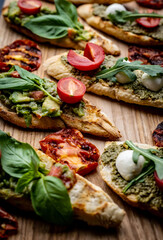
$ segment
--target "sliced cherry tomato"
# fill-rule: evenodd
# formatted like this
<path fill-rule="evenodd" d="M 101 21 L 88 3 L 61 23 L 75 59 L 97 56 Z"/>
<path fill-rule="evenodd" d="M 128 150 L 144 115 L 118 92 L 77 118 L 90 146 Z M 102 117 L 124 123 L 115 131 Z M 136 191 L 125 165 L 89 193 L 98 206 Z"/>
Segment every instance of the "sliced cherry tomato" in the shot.
<path fill-rule="evenodd" d="M 102 63 L 104 61 L 105 55 L 103 48 L 93 43 L 87 43 L 87 44 L 84 51 L 84 56 L 72 50 L 70 50 L 67 56 L 67 59 L 70 64 L 77 69 L 83 71 L 88 71 L 93 70 L 99 68 L 99 67 Z"/>
<path fill-rule="evenodd" d="M 158 26 L 160 22 L 160 19 L 158 18 L 154 18 L 144 17 L 142 18 L 136 19 L 136 22 L 144 27 L 149 28 L 153 28 Z"/>
<path fill-rule="evenodd" d="M 156 170 L 154 173 L 154 177 L 157 185 L 160 189 L 161 190 L 163 191 L 163 179 L 160 179 L 158 176 Z"/>
<path fill-rule="evenodd" d="M 18 3 L 18 5 L 22 12 L 29 15 L 38 14 L 36 13 L 40 12 L 40 9 L 42 5 L 41 1 L 35 0 L 19 0 Z"/>
<path fill-rule="evenodd" d="M 71 77 L 67 77 L 69 78 L 64 78 L 60 79 L 57 85 L 57 90 L 58 94 L 62 101 L 66 102 L 71 104 L 79 102 L 81 100 L 85 93 L 86 89 L 85 85 L 80 81 L 75 78 Z"/>

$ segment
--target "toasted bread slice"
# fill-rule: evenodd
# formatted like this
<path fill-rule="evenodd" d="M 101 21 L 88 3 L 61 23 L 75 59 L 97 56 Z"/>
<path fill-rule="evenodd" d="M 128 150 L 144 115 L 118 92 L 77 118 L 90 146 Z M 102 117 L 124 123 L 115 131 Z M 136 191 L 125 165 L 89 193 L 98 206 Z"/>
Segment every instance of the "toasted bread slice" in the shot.
<path fill-rule="evenodd" d="M 163 41 L 160 41 L 151 37 L 141 34 L 140 35 L 125 31 L 112 23 L 111 21 L 106 21 L 101 18 L 101 17 L 93 15 L 93 4 L 85 4 L 77 8 L 79 16 L 86 20 L 86 21 L 89 25 L 94 27 L 99 30 L 100 30 L 125 42 L 130 43 L 146 46 L 154 46 L 163 45 Z"/>
<path fill-rule="evenodd" d="M 89 73 L 85 72 L 81 72 L 81 74 L 77 76 L 74 72 L 75 68 L 73 67 L 69 64 L 64 64 L 61 57 L 67 58 L 67 53 L 62 53 L 62 54 L 54 56 L 46 60 L 44 64 L 45 69 L 49 75 L 53 77 L 57 80 L 60 80 L 61 78 L 68 77 L 75 77 L 77 78 L 85 84 L 87 89 L 87 92 L 92 92 L 98 95 L 102 95 L 107 96 L 113 99 L 125 101 L 125 102 L 156 107 L 161 108 L 163 108 L 163 99 L 157 99 L 153 100 L 149 98 L 147 99 L 141 99 L 138 94 L 134 94 L 134 91 L 130 88 L 131 89 L 126 89 L 122 86 L 124 85 L 118 86 L 109 86 L 109 84 L 101 79 L 101 80 L 97 82 L 95 81 L 90 83 L 91 77 L 92 77 Z M 114 62 L 115 63 L 117 59 L 113 57 L 112 56 L 111 60 L 114 66 Z"/>
<path fill-rule="evenodd" d="M 147 210 L 158 216 L 163 217 L 163 207 L 162 209 L 158 209 L 157 205 L 152 203 L 152 201 L 144 201 L 139 200 L 139 196 L 133 193 L 128 194 L 124 194 L 122 191 L 124 190 L 117 184 L 116 184 L 114 180 L 113 181 L 114 175 L 112 175 L 113 167 L 106 163 L 106 164 L 103 163 L 100 158 L 99 166 L 100 168 L 100 173 L 103 179 L 110 188 L 116 193 L 125 201 L 129 204 L 133 206 L 133 207 L 137 207 L 142 209 Z M 157 147 L 145 144 L 135 143 L 138 146 L 145 149 L 151 148 L 155 148 Z M 151 193 L 151 185 L 146 183 L 145 189 L 150 191 Z M 107 142 L 105 145 L 105 149 L 113 143 L 111 142 Z M 116 142 L 116 144 L 123 144 L 123 142 Z M 162 202 L 163 200 L 163 193 L 162 195 Z M 127 185 L 127 180 L 126 183 Z"/>
<path fill-rule="evenodd" d="M 93 184 L 84 178 L 77 174 L 76 173 L 77 181 L 72 188 L 68 191 L 69 193 L 70 199 L 74 213 L 75 217 L 86 222 L 90 225 L 94 225 L 101 226 L 107 228 L 119 225 L 124 217 L 125 212 L 117 206 L 107 194 L 99 187 Z M 29 211 L 33 210 L 30 199 L 26 197 L 21 194 L 16 194 L 13 190 L 7 189 L 0 189 L 1 198 L 3 198 L 13 205 L 23 210 Z M 51 167 L 54 162 L 54 160 L 37 149 L 36 151 L 40 159 L 40 160 L 46 164 L 46 169 L 50 170 Z"/>
<path fill-rule="evenodd" d="M 32 122 L 30 126 L 30 128 L 42 129 L 47 129 L 56 130 L 61 129 L 67 127 L 75 128 L 85 133 L 88 133 L 94 135 L 108 138 L 114 140 L 120 137 L 121 137 L 119 130 L 115 127 L 101 111 L 101 110 L 92 105 L 85 99 L 83 99 L 85 104 L 84 110 L 85 114 L 83 117 L 79 117 L 74 114 L 74 115 L 68 110 L 62 113 L 60 117 L 55 118 L 45 117 L 40 118 L 42 119 L 37 118 L 34 114 L 32 117 Z M 24 118 L 19 116 L 14 112 L 10 109 L 5 106 L 0 101 L 0 117 L 18 126 L 25 128 L 27 128 Z"/>
<path fill-rule="evenodd" d="M 31 32 L 31 31 L 24 27 L 22 27 L 11 22 L 9 18 L 5 16 L 8 11 L 8 7 L 4 7 L 2 10 L 2 15 L 3 15 L 5 20 L 11 28 L 15 29 L 17 32 L 22 33 L 36 41 L 41 42 L 46 42 L 60 47 L 78 49 L 84 49 L 87 43 L 87 41 L 74 41 L 70 38 L 69 37 L 65 37 L 60 39 L 47 39 L 39 36 Z M 93 33 L 93 37 L 91 41 L 94 43 L 95 43 L 100 46 L 102 46 L 106 54 L 119 55 L 120 53 L 120 51 L 117 45 L 115 44 L 110 40 L 103 37 L 99 34 L 88 27 L 84 27 L 89 31 L 92 31 Z"/>
<path fill-rule="evenodd" d="M 78 5 L 80 4 L 93 3 L 106 4 L 121 3 L 119 4 L 129 2 L 133 0 L 68 0 L 71 2 Z M 54 0 L 43 0 L 49 2 L 54 2 Z"/>

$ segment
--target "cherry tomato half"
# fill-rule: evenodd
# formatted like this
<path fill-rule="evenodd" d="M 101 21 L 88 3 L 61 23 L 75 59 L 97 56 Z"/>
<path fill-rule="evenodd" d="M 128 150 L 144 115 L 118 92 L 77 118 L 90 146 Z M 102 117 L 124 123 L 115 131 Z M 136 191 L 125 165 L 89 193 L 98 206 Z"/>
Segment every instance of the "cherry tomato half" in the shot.
<path fill-rule="evenodd" d="M 99 68 L 99 67 L 102 63 L 104 61 L 105 55 L 103 48 L 93 43 L 87 43 L 87 44 L 84 51 L 84 56 L 79 54 L 72 50 L 70 50 L 67 56 L 67 59 L 70 64 L 77 69 L 83 71 L 88 71 L 93 70 Z"/>
<path fill-rule="evenodd" d="M 160 179 L 158 176 L 156 170 L 154 173 L 154 177 L 157 185 L 163 192 L 163 179 Z"/>
<path fill-rule="evenodd" d="M 143 17 L 141 18 L 136 19 L 136 22 L 144 27 L 149 28 L 153 28 L 158 26 L 160 22 L 160 18 Z M 148 8 L 147 13 L 151 13 L 154 11 L 150 9 L 149 10 Z"/>
<path fill-rule="evenodd" d="M 66 102 L 71 104 L 79 102 L 82 98 L 86 90 L 86 88 L 84 84 L 80 81 L 75 78 L 71 77 L 67 77 L 69 78 L 64 78 L 60 79 L 57 85 L 57 90 L 58 94 L 62 101 Z"/>
<path fill-rule="evenodd" d="M 18 3 L 18 5 L 22 12 L 29 15 L 38 14 L 36 13 L 40 12 L 40 7 L 41 9 L 42 3 L 38 0 L 19 0 Z"/>

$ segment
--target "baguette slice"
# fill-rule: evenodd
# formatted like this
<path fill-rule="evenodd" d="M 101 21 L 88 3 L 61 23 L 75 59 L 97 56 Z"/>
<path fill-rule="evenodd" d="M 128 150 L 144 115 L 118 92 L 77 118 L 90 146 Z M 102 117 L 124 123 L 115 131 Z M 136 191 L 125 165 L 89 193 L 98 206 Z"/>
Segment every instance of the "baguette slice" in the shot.
<path fill-rule="evenodd" d="M 140 35 L 125 31 L 122 29 L 113 24 L 111 21 L 108 21 L 102 20 L 102 18 L 98 16 L 93 15 L 93 5 L 91 4 L 84 4 L 77 9 L 79 16 L 83 18 L 89 25 L 94 27 L 99 30 L 100 30 L 125 42 L 130 43 L 146 46 L 154 46 L 163 45 L 163 41 L 160 41 L 148 36 L 144 35 Z"/>
<path fill-rule="evenodd" d="M 101 110 L 92 105 L 85 99 L 83 99 L 85 104 L 85 114 L 83 117 L 79 117 L 74 114 L 74 115 L 67 110 L 63 112 L 61 116 L 57 118 L 43 117 L 39 120 L 34 114 L 32 117 L 32 123 L 29 128 L 46 129 L 56 130 L 68 127 L 75 128 L 85 133 L 88 133 L 97 136 L 105 137 L 114 140 L 120 137 L 121 137 L 119 130 L 115 127 L 101 111 Z M 5 106 L 0 101 L 0 117 L 18 126 L 25 128 L 27 128 L 26 125 L 24 118 L 19 116 L 14 112 L 10 109 Z"/>
<path fill-rule="evenodd" d="M 101 226 L 107 228 L 116 226 L 120 224 L 124 216 L 125 212 L 116 205 L 109 196 L 99 187 L 93 184 L 84 178 L 77 174 L 76 173 L 77 181 L 72 188 L 68 191 L 69 193 L 70 199 L 74 213 L 75 217 L 86 222 L 90 225 L 94 225 Z M 33 211 L 33 209 L 29 197 L 26 197 L 21 194 L 16 194 L 13 190 L 7 189 L 0 189 L 0 197 L 6 200 L 11 204 L 23 210 L 29 211 Z M 35 149 L 41 161 L 46 164 L 46 169 L 50 170 L 51 167 L 54 162 L 54 160 L 42 152 Z"/>
<path fill-rule="evenodd" d="M 163 108 L 163 99 L 158 99 L 154 100 L 150 99 L 141 99 L 138 95 L 134 94 L 133 90 L 131 89 L 124 89 L 122 85 L 118 87 L 119 86 L 110 86 L 105 82 L 103 80 L 98 82 L 90 83 L 91 78 L 89 74 L 82 72 L 81 76 L 76 76 L 74 73 L 74 67 L 68 64 L 64 64 L 62 60 L 61 61 L 61 56 L 67 57 L 67 53 L 66 52 L 59 55 L 54 56 L 46 60 L 44 64 L 45 69 L 49 75 L 53 77 L 57 80 L 60 80 L 61 78 L 68 77 L 75 77 L 82 81 L 85 85 L 87 90 L 87 92 L 91 92 L 96 94 L 99 95 L 103 95 L 109 97 L 113 99 L 120 100 L 130 103 L 134 103 L 135 104 L 151 106 L 159 108 Z M 117 59 L 113 57 L 111 59 L 114 65 Z"/>
<path fill-rule="evenodd" d="M 76 42 L 69 38 L 70 37 L 66 37 L 59 39 L 47 39 L 39 36 L 33 33 L 29 30 L 24 27 L 22 27 L 11 22 L 9 18 L 5 16 L 8 11 L 8 7 L 4 7 L 2 10 L 2 14 L 5 20 L 9 26 L 15 30 L 20 33 L 22 33 L 36 41 L 41 42 L 47 42 L 53 45 L 59 46 L 60 47 L 78 49 L 84 49 L 87 43 L 86 41 L 80 41 Z M 90 42 L 96 43 L 97 45 L 102 46 L 106 54 L 119 55 L 120 53 L 120 51 L 117 45 L 112 42 L 112 41 L 101 36 L 101 35 L 94 31 L 89 27 L 85 27 L 86 30 L 93 32 L 94 36 Z"/>
<path fill-rule="evenodd" d="M 102 178 L 111 189 L 117 194 L 126 202 L 131 205 L 131 206 L 140 208 L 141 209 L 147 210 L 158 216 L 163 217 L 163 210 L 161 211 L 157 206 L 151 205 L 148 201 L 148 203 L 139 202 L 136 195 L 135 194 L 131 194 L 127 195 L 123 193 L 121 188 L 112 180 L 112 178 L 111 174 L 113 169 L 108 165 L 110 164 L 103 164 L 103 163 L 100 159 L 99 163 L 100 173 L 102 177 Z M 150 148 L 156 148 L 155 146 L 147 145 L 148 144 L 134 143 L 141 148 L 147 149 Z M 112 145 L 112 142 L 106 142 L 105 146 L 105 150 L 111 143 Z M 148 190 L 151 191 L 151 186 L 149 185 L 145 187 L 150 189 Z M 123 142 L 115 142 L 118 144 L 123 144 Z M 162 197 L 163 199 L 163 194 Z"/>
<path fill-rule="evenodd" d="M 68 1 L 78 5 L 80 4 L 93 3 L 106 4 L 121 3 L 119 4 L 129 2 L 133 0 L 70 0 Z M 54 2 L 54 0 L 43 0 L 49 2 Z"/>

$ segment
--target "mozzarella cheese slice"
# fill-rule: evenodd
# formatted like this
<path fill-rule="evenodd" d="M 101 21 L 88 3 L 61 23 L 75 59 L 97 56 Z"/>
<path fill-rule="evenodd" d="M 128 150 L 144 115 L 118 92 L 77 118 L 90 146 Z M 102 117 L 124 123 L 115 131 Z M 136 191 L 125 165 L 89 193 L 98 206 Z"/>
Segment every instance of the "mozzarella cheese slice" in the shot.
<path fill-rule="evenodd" d="M 106 10 L 105 13 L 107 17 L 110 13 L 113 14 L 117 11 L 126 11 L 126 8 L 121 4 L 116 3 L 109 5 Z"/>
<path fill-rule="evenodd" d="M 141 81 L 142 84 L 148 89 L 152 91 L 159 91 L 163 86 L 163 76 L 162 78 L 160 77 L 152 77 L 150 76 L 146 73 L 145 72 L 142 76 Z"/>
<path fill-rule="evenodd" d="M 122 152 L 121 152 L 118 156 L 116 160 L 116 167 L 121 176 L 127 181 L 129 181 L 133 179 L 134 178 L 139 175 L 142 170 L 145 160 L 146 159 L 142 156 L 141 155 L 139 156 L 137 164 L 135 163 L 134 162 L 132 157 L 133 155 L 133 150 L 127 150 Z"/>
<path fill-rule="evenodd" d="M 118 82 L 122 84 L 128 83 L 132 81 L 128 76 L 128 75 L 123 72 L 120 72 L 115 75 L 115 76 Z"/>

